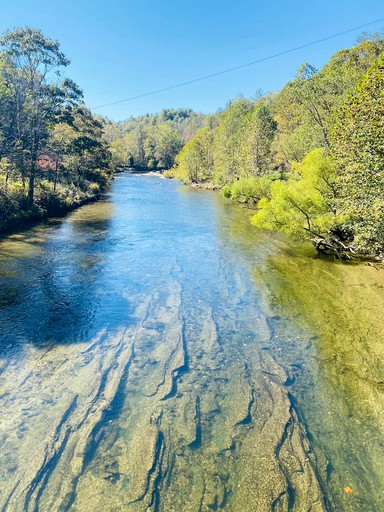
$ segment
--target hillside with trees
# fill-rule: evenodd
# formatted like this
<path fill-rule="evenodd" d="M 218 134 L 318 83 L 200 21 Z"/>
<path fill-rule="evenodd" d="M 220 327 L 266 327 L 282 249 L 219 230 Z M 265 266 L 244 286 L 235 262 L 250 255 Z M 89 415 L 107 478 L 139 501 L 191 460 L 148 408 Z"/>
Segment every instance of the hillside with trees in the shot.
<path fill-rule="evenodd" d="M 0 230 L 21 224 L 26 221 L 60 213 L 97 197 L 112 177 L 111 156 L 108 143 L 104 140 L 102 123 L 93 116 L 82 101 L 82 92 L 74 82 L 64 76 L 63 70 L 71 63 L 61 51 L 59 43 L 45 37 L 40 31 L 26 27 L 6 32 L 0 39 Z"/>
<path fill-rule="evenodd" d="M 296 239 L 311 241 L 318 250 L 343 258 L 367 255 L 384 256 L 384 38 L 377 35 L 370 38 L 362 38 L 354 48 L 338 51 L 320 71 L 306 63 L 299 69 L 295 78 L 278 93 L 265 95 L 253 101 L 241 97 L 229 102 L 226 108 L 207 119 L 205 124 L 177 155 L 173 169 L 166 174 L 188 183 L 219 189 L 223 195 L 256 208 L 252 220 L 254 226 L 282 232 Z"/>
<path fill-rule="evenodd" d="M 160 113 L 135 117 L 122 122 L 114 123 L 107 119 L 103 119 L 106 140 L 110 143 L 114 167 L 128 166 L 138 170 L 157 170 L 168 169 L 173 166 L 175 158 L 186 142 L 192 139 L 204 123 L 205 116 L 190 109 L 164 109 Z"/>

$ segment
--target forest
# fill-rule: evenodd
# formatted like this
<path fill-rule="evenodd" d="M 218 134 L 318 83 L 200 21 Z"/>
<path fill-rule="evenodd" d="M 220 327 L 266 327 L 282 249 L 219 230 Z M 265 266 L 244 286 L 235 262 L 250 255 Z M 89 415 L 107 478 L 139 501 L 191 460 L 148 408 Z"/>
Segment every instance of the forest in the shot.
<path fill-rule="evenodd" d="M 294 79 L 278 93 L 261 95 L 255 101 L 239 97 L 228 103 L 226 108 L 214 115 L 206 117 L 204 125 L 177 155 L 174 166 L 166 175 L 188 183 L 220 190 L 223 195 L 253 208 L 252 223 L 257 227 L 282 232 L 295 239 L 311 241 L 318 251 L 349 259 L 362 256 L 382 258 L 384 250 L 384 39 L 379 34 L 369 37 L 362 37 L 355 47 L 338 51 L 320 71 L 307 63 L 302 64 Z"/>
<path fill-rule="evenodd" d="M 174 5 L 170 2 L 67 2 L 63 4 L 15 1 L 2 3 L 3 30 L 20 22 L 39 22 L 44 31 L 27 26 L 0 33 L 0 432 L 0 512 L 371 512 L 384 510 L 384 34 L 351 36 L 384 20 L 365 21 L 375 10 L 372 2 L 351 2 L 346 6 L 324 1 L 313 19 L 313 4 L 285 3 L 198 2 Z M 253 96 L 234 97 L 240 89 Z"/>
<path fill-rule="evenodd" d="M 64 76 L 63 72 L 70 62 L 60 49 L 59 43 L 44 36 L 41 31 L 26 27 L 12 30 L 3 34 L 0 40 L 0 230 L 20 225 L 28 221 L 61 213 L 98 197 L 110 180 L 113 174 L 111 154 L 108 143 L 104 139 L 102 122 L 93 116 L 84 104 L 82 91 L 72 80 Z"/>

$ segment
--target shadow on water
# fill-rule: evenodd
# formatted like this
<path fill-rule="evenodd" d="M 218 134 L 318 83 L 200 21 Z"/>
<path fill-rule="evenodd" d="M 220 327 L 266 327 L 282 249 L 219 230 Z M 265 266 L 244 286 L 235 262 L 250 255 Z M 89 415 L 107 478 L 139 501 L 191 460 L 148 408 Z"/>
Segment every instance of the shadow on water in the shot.
<path fill-rule="evenodd" d="M 84 340 L 85 333 L 93 323 L 98 328 L 97 311 L 101 302 L 105 300 L 107 263 L 106 256 L 112 243 L 109 239 L 113 214 L 113 206 L 106 201 L 100 204 L 90 204 L 71 214 L 65 219 L 47 221 L 30 229 L 7 236 L 0 241 L 0 272 L 2 284 L 0 288 L 0 322 L 2 346 L 12 346 L 29 343 L 42 347 L 58 343 L 70 343 Z M 94 329 L 90 329 L 90 336 L 94 335 Z"/>

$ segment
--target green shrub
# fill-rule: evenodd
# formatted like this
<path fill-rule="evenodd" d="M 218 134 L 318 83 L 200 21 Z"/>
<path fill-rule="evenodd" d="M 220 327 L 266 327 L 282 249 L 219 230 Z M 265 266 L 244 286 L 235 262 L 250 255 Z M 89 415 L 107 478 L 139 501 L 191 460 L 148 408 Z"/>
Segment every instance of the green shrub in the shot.
<path fill-rule="evenodd" d="M 268 198 L 270 194 L 270 189 L 272 181 L 271 177 L 267 176 L 260 177 L 241 178 L 229 184 L 223 186 L 220 193 L 225 197 L 232 199 L 241 203 L 251 203 L 256 204 L 261 198 L 266 197 Z"/>

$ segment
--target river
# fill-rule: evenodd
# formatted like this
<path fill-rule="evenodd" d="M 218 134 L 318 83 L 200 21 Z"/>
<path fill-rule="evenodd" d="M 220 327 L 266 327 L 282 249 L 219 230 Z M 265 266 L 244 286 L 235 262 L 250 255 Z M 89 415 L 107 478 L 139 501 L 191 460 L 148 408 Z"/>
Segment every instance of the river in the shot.
<path fill-rule="evenodd" d="M 381 512 L 384 508 L 384 272 L 371 266 L 338 263 L 317 258 L 310 248 L 289 243 L 277 236 L 252 229 L 246 211 L 213 192 L 192 189 L 157 177 L 119 175 L 105 199 L 83 207 L 61 219 L 53 219 L 0 239 L 0 507 L 2 511 L 198 512 L 224 510 L 235 512 L 294 511 Z"/>

